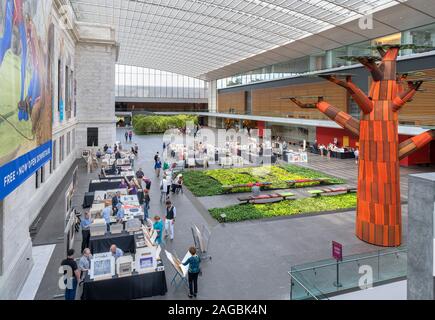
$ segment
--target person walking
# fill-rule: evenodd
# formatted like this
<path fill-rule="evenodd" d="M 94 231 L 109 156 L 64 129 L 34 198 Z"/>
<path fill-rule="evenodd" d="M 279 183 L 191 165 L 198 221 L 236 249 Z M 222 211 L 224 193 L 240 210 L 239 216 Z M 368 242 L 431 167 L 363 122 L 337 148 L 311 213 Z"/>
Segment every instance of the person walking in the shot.
<path fill-rule="evenodd" d="M 139 148 L 137 144 L 138 143 L 135 143 L 134 150 L 135 157 L 136 156 L 138 156 L 138 152 Z"/>
<path fill-rule="evenodd" d="M 158 160 L 159 158 L 159 152 L 157 152 L 154 157 L 155 164 Z"/>
<path fill-rule="evenodd" d="M 130 130 L 129 133 L 129 141 L 131 144 L 132 140 L 133 132 Z"/>
<path fill-rule="evenodd" d="M 82 231 L 82 240 L 81 251 L 83 252 L 84 249 L 89 247 L 90 235 L 90 226 L 92 222 L 89 211 L 88 210 L 85 214 L 84 218 L 80 223 Z"/>
<path fill-rule="evenodd" d="M 144 191 L 144 221 L 146 221 L 149 217 L 150 201 L 150 197 L 149 192 L 146 188 Z"/>
<path fill-rule="evenodd" d="M 171 241 L 174 239 L 174 227 L 176 215 L 176 209 L 172 204 L 170 200 L 166 201 L 166 208 L 165 223 L 165 227 L 166 233 L 165 237 L 169 236 Z"/>
<path fill-rule="evenodd" d="M 168 193 L 167 192 L 169 184 L 168 183 L 166 176 L 164 175 L 162 180 L 160 184 L 160 188 L 161 192 L 160 202 L 162 202 L 166 201 Z"/>
<path fill-rule="evenodd" d="M 134 168 L 135 158 L 136 158 L 134 153 L 131 153 L 129 156 L 130 163 L 133 170 L 134 170 Z"/>
<path fill-rule="evenodd" d="M 355 161 L 356 164 L 358 164 L 359 158 L 359 150 L 357 147 L 354 151 Z"/>
<path fill-rule="evenodd" d="M 65 290 L 65 300 L 75 300 L 76 294 L 77 286 L 80 281 L 80 271 L 74 258 L 74 253 L 75 253 L 74 249 L 69 249 L 67 252 L 67 258 L 62 261 L 61 265 L 64 269 L 64 284 L 66 285 Z"/>
<path fill-rule="evenodd" d="M 127 130 L 125 133 L 125 142 L 128 143 L 129 132 Z"/>
<path fill-rule="evenodd" d="M 189 247 L 189 252 L 192 256 L 186 260 L 183 264 L 185 266 L 189 266 L 188 269 L 189 295 L 188 293 L 189 298 L 195 297 L 196 299 L 198 292 L 198 276 L 200 272 L 200 264 L 201 260 L 199 256 L 197 255 L 197 251 L 195 247 L 191 247 L 190 249 Z"/>
<path fill-rule="evenodd" d="M 155 221 L 153 225 L 154 230 L 157 232 L 157 236 L 155 242 L 158 246 L 159 245 L 163 243 L 163 231 L 164 227 L 162 222 L 160 216 L 156 215 L 154 218 L 154 222 Z"/>
<path fill-rule="evenodd" d="M 160 175 L 160 173 L 162 166 L 162 164 L 159 157 L 156 162 L 154 167 L 157 177 L 161 176 Z"/>

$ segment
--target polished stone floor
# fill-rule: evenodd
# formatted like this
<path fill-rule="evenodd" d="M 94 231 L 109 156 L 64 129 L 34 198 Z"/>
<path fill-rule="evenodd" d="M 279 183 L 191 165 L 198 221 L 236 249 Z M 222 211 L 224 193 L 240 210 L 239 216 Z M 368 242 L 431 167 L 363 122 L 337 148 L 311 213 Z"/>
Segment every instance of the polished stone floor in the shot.
<path fill-rule="evenodd" d="M 289 279 L 288 272 L 293 265 L 330 258 L 332 239 L 344 244 L 344 254 L 347 255 L 374 251 L 378 249 L 357 239 L 354 234 L 355 212 L 345 212 L 287 219 L 256 221 L 249 221 L 231 224 L 219 224 L 208 215 L 204 200 L 193 197 L 188 191 L 183 194 L 172 196 L 172 200 L 177 208 L 177 220 L 175 228 L 175 239 L 172 243 L 168 242 L 166 249 L 175 252 L 182 257 L 193 243 L 190 227 L 194 223 L 200 226 L 205 225 L 211 232 L 209 251 L 213 259 L 202 264 L 203 276 L 199 278 L 199 299 L 289 299 Z M 41 229 L 34 239 L 34 246 L 55 244 L 53 252 L 35 297 L 37 299 L 61 299 L 62 292 L 58 287 L 58 267 L 64 256 L 63 234 L 64 198 L 60 196 L 49 211 Z M 159 202 L 159 180 L 155 175 L 153 169 L 155 151 L 162 152 L 162 135 L 133 137 L 133 142 L 139 145 L 139 157 L 135 165 L 137 170 L 140 166 L 145 173 L 153 179 L 151 190 L 151 215 L 163 215 L 164 209 Z M 335 160 L 325 161 L 314 156 L 310 158 L 309 166 L 333 175 L 348 178 L 351 185 L 356 177 L 356 168 L 353 161 L 345 160 Z M 177 291 L 169 284 L 174 272 L 164 254 L 162 254 L 166 269 L 168 292 L 166 296 L 151 299 L 187 299 L 187 291 L 181 286 Z M 82 162 L 80 166 L 78 191 L 73 200 L 75 206 L 80 207 L 89 182 L 95 174 L 87 175 Z M 80 234 L 77 234 L 77 258 L 80 247 Z M 118 130 L 118 140 L 123 141 L 123 130 Z M 59 189 L 58 194 L 63 195 L 66 189 L 66 184 Z M 406 232 L 406 206 L 404 206 L 404 229 Z M 411 169 L 404 169 L 407 175 Z"/>

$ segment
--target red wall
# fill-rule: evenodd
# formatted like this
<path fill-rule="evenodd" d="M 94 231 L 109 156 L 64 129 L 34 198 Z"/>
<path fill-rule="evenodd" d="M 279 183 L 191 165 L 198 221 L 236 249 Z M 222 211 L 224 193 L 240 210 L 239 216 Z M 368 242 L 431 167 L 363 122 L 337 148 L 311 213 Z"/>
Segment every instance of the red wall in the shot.
<path fill-rule="evenodd" d="M 427 144 L 426 146 L 414 153 L 400 161 L 401 166 L 410 166 L 414 165 L 421 164 L 431 163 L 431 153 L 433 154 L 434 152 L 433 147 L 431 152 L 431 145 L 433 144 Z M 400 143 L 412 137 L 413 136 L 399 135 L 399 143 Z"/>
<path fill-rule="evenodd" d="M 348 136 L 349 138 L 349 146 L 354 148 L 355 147 L 356 147 L 357 140 L 351 135 L 344 130 L 342 129 L 331 128 L 317 127 L 316 130 L 316 137 L 318 144 L 322 144 L 326 146 L 334 141 L 334 138 L 337 138 L 340 148 L 343 144 L 343 136 Z"/>
<path fill-rule="evenodd" d="M 349 136 L 349 143 L 350 147 L 355 147 L 357 140 L 343 129 L 316 127 L 316 137 L 318 144 L 322 144 L 327 145 L 335 140 L 333 138 L 337 138 L 341 147 L 343 143 L 343 136 Z M 435 163 L 435 141 L 433 141 L 421 149 L 402 160 L 400 163 L 403 166 L 410 166 L 420 164 Z M 399 141 L 400 143 L 406 140 L 412 136 L 399 135 Z"/>
<path fill-rule="evenodd" d="M 257 121 L 257 127 L 259 131 L 258 135 L 260 136 L 258 137 L 263 137 L 264 135 L 265 126 L 265 122 L 263 121 Z"/>

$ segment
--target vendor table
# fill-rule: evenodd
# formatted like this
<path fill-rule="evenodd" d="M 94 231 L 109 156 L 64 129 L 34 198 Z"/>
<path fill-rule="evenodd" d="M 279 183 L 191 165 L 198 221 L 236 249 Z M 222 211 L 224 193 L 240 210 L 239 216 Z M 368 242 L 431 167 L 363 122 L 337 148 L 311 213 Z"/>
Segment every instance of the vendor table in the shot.
<path fill-rule="evenodd" d="M 83 204 L 83 208 L 90 208 L 92 206 L 94 199 L 94 192 L 85 192 L 85 194 Z"/>
<path fill-rule="evenodd" d="M 114 234 L 114 235 L 107 233 L 103 236 L 96 236 L 90 238 L 90 249 L 93 254 L 109 252 L 111 244 L 115 244 L 119 248 L 125 252 L 135 253 L 136 251 L 134 236 L 133 234 L 131 235 L 125 231 L 120 234 Z"/>
<path fill-rule="evenodd" d="M 99 190 L 103 190 L 103 191 L 107 190 L 116 189 L 118 188 L 121 182 L 121 179 L 114 179 L 116 180 L 98 181 L 94 180 L 90 182 L 89 187 L 89 192 L 93 192 Z"/>
<path fill-rule="evenodd" d="M 83 289 L 82 300 L 128 300 L 144 298 L 161 295 L 165 295 L 167 292 L 167 288 L 165 271 L 158 271 L 154 272 L 141 274 L 134 273 L 130 276 L 118 277 L 116 276 L 110 279 L 95 281 L 91 280 L 88 274 L 83 283 Z M 162 266 L 161 261 L 158 266 Z"/>
<path fill-rule="evenodd" d="M 341 152 L 331 151 L 331 157 L 333 157 L 341 159 L 348 159 L 353 158 L 355 157 L 354 152 Z"/>

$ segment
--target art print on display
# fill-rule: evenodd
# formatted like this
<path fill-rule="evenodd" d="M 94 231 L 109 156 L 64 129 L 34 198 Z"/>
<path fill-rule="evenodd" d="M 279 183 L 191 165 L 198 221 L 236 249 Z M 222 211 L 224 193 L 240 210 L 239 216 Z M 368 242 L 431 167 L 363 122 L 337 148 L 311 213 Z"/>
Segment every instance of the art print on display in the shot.
<path fill-rule="evenodd" d="M 0 199 L 4 198 L 15 189 L 51 158 L 52 115 L 51 64 L 51 50 L 54 39 L 49 32 L 50 28 L 52 0 L 41 1 L 35 0 L 0 0 L 0 182 Z"/>
<path fill-rule="evenodd" d="M 153 266 L 153 258 L 151 257 L 141 257 L 140 260 L 140 268 L 143 269 L 152 268 Z"/>

